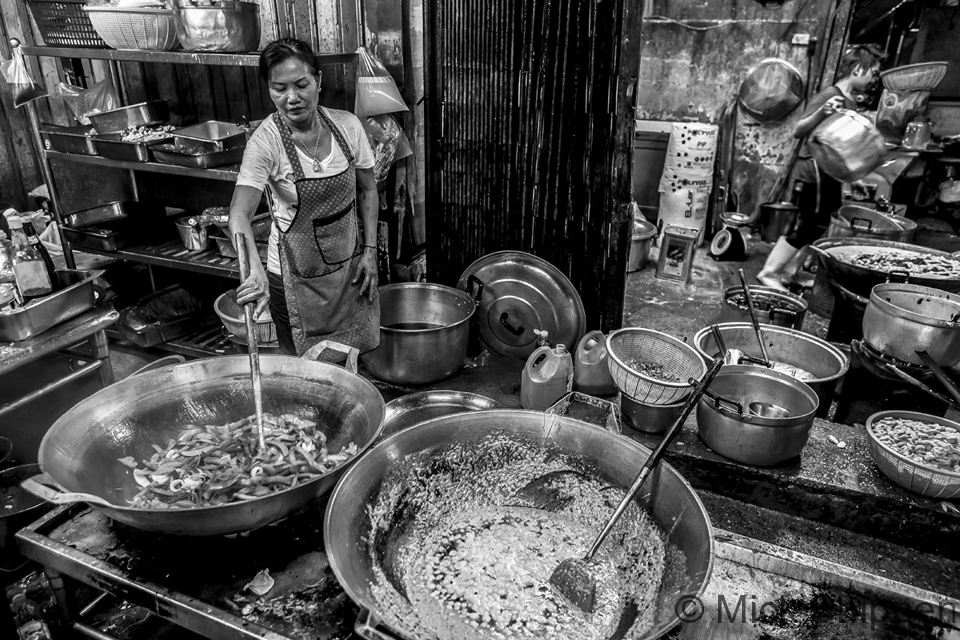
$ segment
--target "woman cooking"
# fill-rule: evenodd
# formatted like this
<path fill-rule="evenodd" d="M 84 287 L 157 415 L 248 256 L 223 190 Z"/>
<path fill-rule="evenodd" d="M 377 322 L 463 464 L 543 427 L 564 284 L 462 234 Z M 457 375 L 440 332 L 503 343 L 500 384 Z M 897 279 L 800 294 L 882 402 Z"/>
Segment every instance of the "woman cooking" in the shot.
<path fill-rule="evenodd" d="M 374 157 L 359 119 L 347 112 L 318 106 L 321 75 L 309 44 L 290 38 L 270 42 L 260 54 L 259 72 L 278 111 L 265 119 L 248 141 L 228 215 L 231 234 L 244 233 L 249 257 L 258 256 L 251 223 L 265 188 L 270 188 L 272 223 L 266 271 L 258 259 L 251 260 L 250 275 L 237 290 L 239 303 L 256 302 L 256 317 L 269 305 L 282 352 L 298 356 L 321 340 L 333 340 L 356 348 L 362 353 L 377 347 L 379 340 L 379 305 L 377 283 L 376 239 L 378 199 L 373 169 Z"/>

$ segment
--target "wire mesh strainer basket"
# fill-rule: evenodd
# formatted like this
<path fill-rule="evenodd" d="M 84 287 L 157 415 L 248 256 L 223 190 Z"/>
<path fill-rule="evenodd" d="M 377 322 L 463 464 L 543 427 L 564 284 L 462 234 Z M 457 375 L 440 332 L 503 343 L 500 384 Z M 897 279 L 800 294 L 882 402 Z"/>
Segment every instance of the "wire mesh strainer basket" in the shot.
<path fill-rule="evenodd" d="M 691 392 L 693 386 L 688 381 L 692 378 L 698 381 L 705 373 L 707 368 L 703 359 L 692 347 L 669 335 L 649 329 L 635 328 L 624 328 L 613 332 L 607 337 L 608 367 L 616 385 L 622 393 L 637 402 L 654 405 L 665 405 L 679 402 Z M 670 380 L 654 377 L 652 370 Z M 640 365 L 647 369 L 647 374 L 637 370 Z"/>
<path fill-rule="evenodd" d="M 83 7 L 97 33 L 111 48 L 123 50 L 150 50 L 169 51 L 180 45 L 177 37 L 175 16 L 173 10 L 145 8 L 94 7 Z"/>
<path fill-rule="evenodd" d="M 948 499 L 960 496 L 960 473 L 952 472 L 928 466 L 910 459 L 887 445 L 879 441 L 874 429 L 874 424 L 885 418 L 898 418 L 936 423 L 956 430 L 960 436 L 960 425 L 944 418 L 916 412 L 892 410 L 877 413 L 869 417 L 866 423 L 868 445 L 872 458 L 882 473 L 901 487 L 928 497 L 940 499 Z"/>
<path fill-rule="evenodd" d="M 246 341 L 246 327 L 243 308 L 237 303 L 236 290 L 231 289 L 219 296 L 215 302 L 214 309 L 229 333 Z M 254 323 L 258 344 L 269 344 L 277 341 L 276 325 L 272 320 L 268 308 Z"/>

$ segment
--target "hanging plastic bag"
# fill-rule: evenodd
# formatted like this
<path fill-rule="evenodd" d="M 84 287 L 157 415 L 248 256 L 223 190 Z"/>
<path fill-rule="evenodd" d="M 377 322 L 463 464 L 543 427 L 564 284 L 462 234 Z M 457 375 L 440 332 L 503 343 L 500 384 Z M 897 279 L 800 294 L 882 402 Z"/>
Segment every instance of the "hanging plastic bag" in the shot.
<path fill-rule="evenodd" d="M 364 47 L 360 47 L 357 51 L 359 58 L 356 90 L 355 113 L 362 118 L 408 110 L 392 77 L 382 63 L 371 54 Z"/>
<path fill-rule="evenodd" d="M 81 87 L 67 84 L 61 82 L 58 86 L 59 91 L 65 103 L 77 122 L 83 125 L 90 125 L 89 116 L 115 109 L 121 106 L 111 81 L 108 77 L 86 89 Z"/>
<path fill-rule="evenodd" d="M 411 154 L 412 151 L 398 122 L 392 117 L 388 115 L 379 115 L 366 118 L 363 122 L 366 133 L 375 158 L 374 173 L 378 185 L 382 185 L 388 176 L 390 167 L 397 161 Z"/>
<path fill-rule="evenodd" d="M 28 72 L 23 58 L 18 49 L 14 49 L 12 60 L 0 62 L 0 70 L 6 82 L 10 83 L 15 109 L 30 101 L 45 97 L 47 94 L 42 87 L 33 81 Z"/>

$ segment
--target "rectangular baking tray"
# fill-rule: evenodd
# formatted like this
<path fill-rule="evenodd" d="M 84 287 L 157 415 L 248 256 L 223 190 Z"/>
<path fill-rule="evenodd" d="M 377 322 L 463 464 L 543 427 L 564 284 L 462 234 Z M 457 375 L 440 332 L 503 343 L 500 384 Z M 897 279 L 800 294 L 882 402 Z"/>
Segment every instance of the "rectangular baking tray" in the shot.
<path fill-rule="evenodd" d="M 91 124 L 99 134 L 118 132 L 131 127 L 155 125 L 167 123 L 169 119 L 169 108 L 165 99 L 140 103 L 88 116 Z"/>
<path fill-rule="evenodd" d="M 162 163 L 201 169 L 239 163 L 243 160 L 244 147 L 237 147 L 221 151 L 217 151 L 194 154 L 178 152 L 173 144 L 164 143 L 162 144 L 151 145 L 151 151 L 156 161 Z"/>
<path fill-rule="evenodd" d="M 158 228 L 157 222 L 162 219 L 165 212 L 163 208 L 149 203 L 115 201 L 93 208 L 73 213 L 64 218 L 62 228 L 64 235 L 73 248 L 87 248 L 105 251 L 115 251 L 145 238 Z"/>
<path fill-rule="evenodd" d="M 0 313 L 0 341 L 11 342 L 26 340 L 43 332 L 92 308 L 95 303 L 94 280 L 104 274 L 102 270 L 87 271 L 83 270 L 58 270 L 55 274 L 62 289 L 47 296 L 31 301 L 28 306 L 5 313 Z"/>
<path fill-rule="evenodd" d="M 126 142 L 121 140 L 121 133 L 112 133 L 95 136 L 97 147 L 100 155 L 107 158 L 124 161 L 148 162 L 154 159 L 150 148 L 155 145 L 171 142 L 172 138 L 168 137 L 158 139 L 147 142 Z"/>
<path fill-rule="evenodd" d="M 173 133 L 175 150 L 182 154 L 194 155 L 225 151 L 231 149 L 245 147 L 247 138 L 247 128 L 234 124 L 218 121 L 209 121 L 177 130 Z"/>
<path fill-rule="evenodd" d="M 43 123 L 40 127 L 45 150 L 87 155 L 98 155 L 98 150 L 96 142 L 91 136 L 86 134 L 95 132 L 93 127 L 88 125 L 67 127 L 53 124 Z"/>

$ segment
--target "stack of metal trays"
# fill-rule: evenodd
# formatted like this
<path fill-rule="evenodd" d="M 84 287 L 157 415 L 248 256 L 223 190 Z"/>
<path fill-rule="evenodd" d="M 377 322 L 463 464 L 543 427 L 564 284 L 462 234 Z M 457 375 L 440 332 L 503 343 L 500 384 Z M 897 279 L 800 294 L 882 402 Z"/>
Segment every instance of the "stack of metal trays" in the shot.
<path fill-rule="evenodd" d="M 87 155 L 98 155 L 98 147 L 92 135 L 96 130 L 91 126 L 75 126 L 69 127 L 45 123 L 40 125 L 41 135 L 46 150 L 67 153 Z"/>
<path fill-rule="evenodd" d="M 242 159 L 249 129 L 243 126 L 217 121 L 209 121 L 174 131 L 172 144 L 164 144 L 154 148 L 155 159 L 159 162 L 194 168 L 207 168 L 239 163 Z"/>
<path fill-rule="evenodd" d="M 153 234 L 160 226 L 154 223 L 164 218 L 165 212 L 163 207 L 146 203 L 116 201 L 70 214 L 64 218 L 62 229 L 64 236 L 74 249 L 84 248 L 105 251 L 115 251 L 146 238 Z"/>
<path fill-rule="evenodd" d="M 172 136 L 153 138 L 146 140 L 123 140 L 124 130 L 140 127 L 152 127 L 166 124 L 169 120 L 169 108 L 165 100 L 157 100 L 128 106 L 90 116 L 91 123 L 97 133 L 95 139 L 99 155 L 107 158 L 124 161 L 146 162 L 154 159 L 149 148 L 153 145 L 172 141 Z"/>

